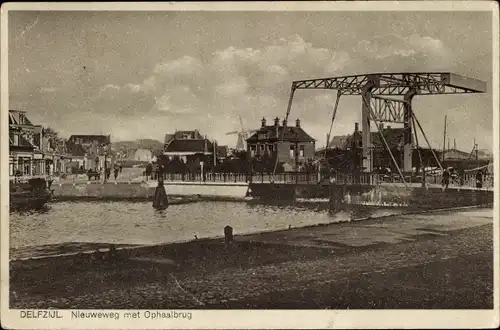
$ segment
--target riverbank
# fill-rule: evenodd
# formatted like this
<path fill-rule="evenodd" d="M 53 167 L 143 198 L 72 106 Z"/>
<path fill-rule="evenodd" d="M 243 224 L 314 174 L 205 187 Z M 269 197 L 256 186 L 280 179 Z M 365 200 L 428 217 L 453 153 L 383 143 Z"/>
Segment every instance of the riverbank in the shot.
<path fill-rule="evenodd" d="M 236 242 L 227 248 L 221 239 L 209 240 L 197 240 L 187 243 L 153 246 L 65 257 L 11 262 L 11 308 L 278 308 L 491 308 L 493 279 L 492 210 L 463 210 L 414 215 L 401 215 L 352 223 L 345 223 L 234 237 Z"/>

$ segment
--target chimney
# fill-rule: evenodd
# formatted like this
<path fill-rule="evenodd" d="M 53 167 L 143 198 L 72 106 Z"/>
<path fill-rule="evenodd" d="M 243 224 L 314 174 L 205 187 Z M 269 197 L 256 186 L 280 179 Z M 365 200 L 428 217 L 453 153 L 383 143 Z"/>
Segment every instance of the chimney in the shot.
<path fill-rule="evenodd" d="M 387 129 L 390 130 L 391 128 L 390 124 L 389 126 L 388 124 Z"/>
<path fill-rule="evenodd" d="M 355 130 L 353 131 L 358 132 L 359 130 L 359 124 L 357 123 L 355 123 Z"/>
<path fill-rule="evenodd" d="M 379 125 L 379 131 L 382 131 L 384 129 L 384 125 L 385 124 L 381 123 Z"/>
<path fill-rule="evenodd" d="M 274 124 L 277 128 L 279 125 L 279 119 L 277 116 L 274 121 Z"/>
<path fill-rule="evenodd" d="M 266 119 L 263 117 L 261 121 L 261 126 L 263 129 L 266 125 Z"/>
<path fill-rule="evenodd" d="M 296 120 L 296 127 L 299 128 L 300 128 L 300 120 L 298 117 Z"/>

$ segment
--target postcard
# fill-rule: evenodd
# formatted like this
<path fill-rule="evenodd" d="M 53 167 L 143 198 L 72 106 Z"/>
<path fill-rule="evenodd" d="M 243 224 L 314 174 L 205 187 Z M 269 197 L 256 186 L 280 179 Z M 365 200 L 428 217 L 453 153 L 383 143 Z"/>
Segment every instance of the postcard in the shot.
<path fill-rule="evenodd" d="M 5 3 L 1 8 L 1 322 L 6 329 L 138 329 L 494 328 L 499 327 L 499 228 L 498 220 L 499 76 L 499 8 L 494 1 L 351 1 L 295 2 Z"/>

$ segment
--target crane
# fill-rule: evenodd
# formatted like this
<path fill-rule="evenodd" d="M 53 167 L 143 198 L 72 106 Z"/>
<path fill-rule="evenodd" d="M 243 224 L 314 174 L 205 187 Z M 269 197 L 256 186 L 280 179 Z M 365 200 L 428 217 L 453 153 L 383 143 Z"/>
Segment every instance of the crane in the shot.
<path fill-rule="evenodd" d="M 236 147 L 237 150 L 244 150 L 246 149 L 245 142 L 249 135 L 257 131 L 258 130 L 245 130 L 243 124 L 241 116 L 238 116 L 239 118 L 240 123 L 241 127 L 241 131 L 232 131 L 225 134 L 228 135 L 232 135 L 237 134 L 238 136 Z"/>

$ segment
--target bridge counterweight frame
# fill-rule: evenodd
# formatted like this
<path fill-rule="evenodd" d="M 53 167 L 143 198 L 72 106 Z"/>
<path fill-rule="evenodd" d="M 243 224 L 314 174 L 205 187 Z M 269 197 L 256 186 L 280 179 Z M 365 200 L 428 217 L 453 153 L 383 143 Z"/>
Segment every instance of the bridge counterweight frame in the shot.
<path fill-rule="evenodd" d="M 342 95 L 357 95 L 362 96 L 362 106 L 363 166 L 367 171 L 371 171 L 373 165 L 372 158 L 370 128 L 369 121 L 403 123 L 405 128 L 404 143 L 404 172 L 412 171 L 412 149 L 413 145 L 412 132 L 414 119 L 414 113 L 412 109 L 412 100 L 415 95 L 434 95 L 486 93 L 486 83 L 482 81 L 447 72 L 406 72 L 404 73 L 379 73 L 303 80 L 293 81 L 285 119 L 287 120 L 290 113 L 295 91 L 299 89 L 314 89 L 335 90 Z M 403 100 L 384 97 L 385 96 L 401 96 Z M 277 160 L 273 172 L 276 172 Z M 421 126 L 419 126 L 425 136 Z"/>

